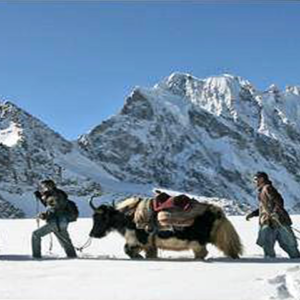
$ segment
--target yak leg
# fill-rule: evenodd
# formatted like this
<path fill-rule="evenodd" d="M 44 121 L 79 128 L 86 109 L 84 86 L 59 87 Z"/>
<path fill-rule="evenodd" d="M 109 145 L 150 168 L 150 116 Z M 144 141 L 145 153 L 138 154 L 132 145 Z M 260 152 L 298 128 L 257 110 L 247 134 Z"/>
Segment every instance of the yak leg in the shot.
<path fill-rule="evenodd" d="M 196 247 L 196 245 L 193 247 L 192 248 L 193 251 L 195 256 L 195 259 L 203 259 L 207 256 L 208 252 L 206 248 L 206 245 L 202 245 L 198 244 Z"/>
<path fill-rule="evenodd" d="M 146 258 L 157 258 L 157 248 L 153 246 L 149 247 L 148 246 L 145 250 L 145 254 Z"/>
<path fill-rule="evenodd" d="M 150 234 L 148 238 L 148 242 L 146 247 L 145 248 L 145 254 L 146 258 L 153 259 L 153 258 L 157 258 L 157 248 L 155 244 L 155 236 L 152 234 Z"/>
<path fill-rule="evenodd" d="M 137 239 L 135 230 L 126 230 L 125 236 L 126 242 L 124 249 L 125 253 L 131 258 L 138 259 L 143 259 L 143 255 L 142 257 L 139 253 L 140 253 L 142 249 L 140 247 Z"/>
<path fill-rule="evenodd" d="M 141 250 L 139 246 L 135 245 L 133 245 L 125 244 L 124 248 L 124 252 L 131 258 L 136 259 L 143 259 L 143 256 L 138 253 L 141 251 Z"/>

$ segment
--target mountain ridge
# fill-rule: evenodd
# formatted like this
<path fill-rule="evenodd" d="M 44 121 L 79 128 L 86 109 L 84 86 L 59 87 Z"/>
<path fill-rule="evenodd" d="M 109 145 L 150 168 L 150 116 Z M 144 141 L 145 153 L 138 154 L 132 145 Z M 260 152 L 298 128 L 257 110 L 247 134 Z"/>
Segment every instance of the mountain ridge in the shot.
<path fill-rule="evenodd" d="M 282 92 L 274 84 L 265 91 L 259 91 L 248 81 L 240 77 L 228 74 L 199 79 L 189 74 L 175 72 L 151 88 L 135 87 L 126 99 L 124 105 L 117 114 L 101 122 L 87 133 L 80 136 L 74 141 L 69 141 L 37 118 L 31 115 L 11 102 L 0 103 L 0 194 L 7 205 L 4 195 L 18 193 L 23 195 L 33 190 L 41 179 L 52 177 L 62 188 L 75 197 L 87 196 L 98 191 L 122 192 L 122 188 L 132 192 L 151 193 L 151 188 L 155 186 L 207 197 L 215 197 L 233 200 L 245 207 L 255 206 L 255 188 L 251 181 L 253 174 L 259 170 L 267 171 L 287 200 L 288 206 L 296 212 L 300 207 L 298 197 L 300 190 L 300 152 L 297 146 L 300 140 L 300 86 L 289 86 Z M 16 215 L 16 210 L 11 209 L 12 214 Z M 24 203 L 18 207 L 25 208 Z M 122 182 L 131 183 L 126 186 Z"/>
<path fill-rule="evenodd" d="M 126 100 L 123 108 L 120 113 L 103 122 L 78 140 L 79 147 L 95 162 L 102 165 L 114 176 L 120 179 L 144 183 L 152 182 L 161 186 L 208 196 L 232 197 L 247 202 L 249 197 L 253 197 L 254 186 L 250 183 L 253 173 L 262 169 L 269 172 L 279 186 L 285 189 L 291 207 L 297 204 L 297 195 L 300 191 L 298 170 L 300 154 L 297 145 L 299 138 L 300 99 L 298 86 L 287 88 L 283 93 L 274 86 L 261 93 L 248 81 L 236 76 L 226 74 L 201 80 L 188 74 L 174 73 L 152 88 L 135 88 Z M 282 181 L 277 173 L 282 172 Z"/>

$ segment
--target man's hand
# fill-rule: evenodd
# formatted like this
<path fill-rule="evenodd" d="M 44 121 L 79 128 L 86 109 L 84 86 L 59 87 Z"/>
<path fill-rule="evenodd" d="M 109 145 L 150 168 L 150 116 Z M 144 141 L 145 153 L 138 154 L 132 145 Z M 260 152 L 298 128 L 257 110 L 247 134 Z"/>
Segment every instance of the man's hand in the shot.
<path fill-rule="evenodd" d="M 38 214 L 38 218 L 42 220 L 46 220 L 47 218 L 47 214 L 44 212 Z"/>
<path fill-rule="evenodd" d="M 249 220 L 253 217 L 252 213 L 250 213 L 246 215 L 246 220 L 249 221 L 251 221 Z"/>
<path fill-rule="evenodd" d="M 259 216 L 259 209 L 257 209 L 253 211 L 252 212 L 247 214 L 246 216 L 246 220 L 249 221 L 251 218 Z"/>
<path fill-rule="evenodd" d="M 39 192 L 38 190 L 34 192 L 35 197 L 36 197 L 40 199 L 41 199 L 42 195 L 40 192 L 40 190 Z"/>

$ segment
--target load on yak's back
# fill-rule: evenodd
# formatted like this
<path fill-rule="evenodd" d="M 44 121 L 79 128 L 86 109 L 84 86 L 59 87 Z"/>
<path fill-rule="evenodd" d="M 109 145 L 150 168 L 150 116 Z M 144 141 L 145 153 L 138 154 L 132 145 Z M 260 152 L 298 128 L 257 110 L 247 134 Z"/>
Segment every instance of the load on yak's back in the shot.
<path fill-rule="evenodd" d="M 201 203 L 184 195 L 172 197 L 166 193 L 156 191 L 156 195 L 152 198 L 132 197 L 119 202 L 116 206 L 105 204 L 96 207 L 91 197 L 90 205 L 94 211 L 93 220 L 93 227 L 90 233 L 90 237 L 101 238 L 105 236 L 110 232 L 116 230 L 124 236 L 125 242 L 124 250 L 127 255 L 132 258 L 143 258 L 140 253 L 145 252 L 146 258 L 157 258 L 157 249 L 174 250 L 172 251 L 192 250 L 196 259 L 204 259 L 208 253 L 206 246 L 209 243 L 213 244 L 227 256 L 234 258 L 238 258 L 242 253 L 242 246 L 240 238 L 231 222 L 226 217 L 223 211 L 220 207 L 207 203 Z"/>

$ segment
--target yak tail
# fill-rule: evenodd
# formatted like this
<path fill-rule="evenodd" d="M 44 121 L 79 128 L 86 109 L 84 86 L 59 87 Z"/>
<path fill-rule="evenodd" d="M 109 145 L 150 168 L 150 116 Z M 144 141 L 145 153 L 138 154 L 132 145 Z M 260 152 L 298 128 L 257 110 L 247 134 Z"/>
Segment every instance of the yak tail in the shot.
<path fill-rule="evenodd" d="M 221 212 L 220 218 L 216 220 L 212 233 L 211 238 L 213 244 L 222 251 L 225 255 L 230 257 L 236 259 L 243 253 L 243 246 L 241 242 L 240 238 L 233 225 L 225 216 L 224 212 Z"/>

